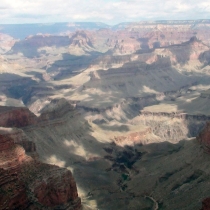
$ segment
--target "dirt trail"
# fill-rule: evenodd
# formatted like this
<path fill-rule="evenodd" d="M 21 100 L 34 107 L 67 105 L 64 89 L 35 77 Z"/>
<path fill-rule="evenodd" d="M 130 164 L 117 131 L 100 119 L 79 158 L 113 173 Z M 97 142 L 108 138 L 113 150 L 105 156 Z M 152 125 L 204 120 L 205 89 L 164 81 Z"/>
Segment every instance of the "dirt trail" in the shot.
<path fill-rule="evenodd" d="M 151 202 L 152 200 L 154 204 L 153 205 L 153 210 L 158 210 L 159 206 L 158 207 L 158 203 L 153 197 L 147 196 L 144 197 L 147 198 L 151 200 Z"/>

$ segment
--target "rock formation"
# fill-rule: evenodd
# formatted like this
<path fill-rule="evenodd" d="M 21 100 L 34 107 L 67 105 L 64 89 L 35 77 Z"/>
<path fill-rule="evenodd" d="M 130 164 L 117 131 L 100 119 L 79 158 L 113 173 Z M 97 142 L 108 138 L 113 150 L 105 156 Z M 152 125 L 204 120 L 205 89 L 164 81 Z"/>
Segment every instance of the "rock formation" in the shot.
<path fill-rule="evenodd" d="M 202 132 L 198 135 L 197 139 L 208 153 L 210 152 L 210 122 L 207 122 L 205 127 Z"/>
<path fill-rule="evenodd" d="M 50 47 L 55 46 L 60 47 L 65 46 L 70 44 L 70 41 L 68 36 L 61 36 L 43 35 L 38 35 L 34 36 L 29 36 L 23 40 L 21 40 L 15 43 L 10 52 L 11 53 L 23 53 L 23 55 L 30 58 L 31 57 L 35 57 L 39 54 L 38 51 L 38 50 L 43 48 L 44 47 Z M 41 53 L 44 53 L 46 51 L 41 51 Z"/>
<path fill-rule="evenodd" d="M 78 199 L 76 184 L 70 171 L 59 167 L 42 163 L 25 154 L 23 147 L 15 143 L 11 135 L 11 129 L 0 127 L 0 171 L 1 169 L 0 178 L 0 209 L 57 209 L 57 208 L 73 210 L 77 210 L 81 209 L 81 202 L 79 197 Z M 22 143 L 29 152 L 35 151 L 35 147 L 33 143 L 27 143 L 24 140 Z M 14 133 L 12 135 L 14 138 Z"/>
<path fill-rule="evenodd" d="M 12 37 L 6 34 L 0 33 L 0 53 L 4 53 L 10 50 L 13 46 L 14 45 L 16 40 Z"/>
<path fill-rule="evenodd" d="M 153 142 L 154 140 L 158 142 L 158 138 L 153 135 L 152 136 L 152 132 L 151 128 L 146 128 L 139 131 L 126 133 L 125 135 L 121 136 L 116 136 L 114 137 L 114 141 L 116 145 L 123 146 L 127 145 L 134 146 L 136 144 L 147 144 L 149 142 Z"/>
<path fill-rule="evenodd" d="M 26 108 L 18 107 L 19 108 L 13 107 L 0 107 L 1 111 L 0 112 L 0 126 L 5 127 L 18 127 L 16 128 L 24 127 L 36 124 L 36 116 L 32 113 Z"/>
<path fill-rule="evenodd" d="M 207 198 L 203 200 L 202 203 L 202 209 L 200 210 L 210 210 L 210 198 Z"/>
<path fill-rule="evenodd" d="M 198 135 L 197 139 L 199 142 L 203 147 L 205 151 L 209 154 L 210 152 L 210 122 L 207 122 L 205 127 L 202 132 Z M 200 210 L 209 210 L 210 208 L 210 198 L 205 198 L 202 202 L 202 209 Z"/>

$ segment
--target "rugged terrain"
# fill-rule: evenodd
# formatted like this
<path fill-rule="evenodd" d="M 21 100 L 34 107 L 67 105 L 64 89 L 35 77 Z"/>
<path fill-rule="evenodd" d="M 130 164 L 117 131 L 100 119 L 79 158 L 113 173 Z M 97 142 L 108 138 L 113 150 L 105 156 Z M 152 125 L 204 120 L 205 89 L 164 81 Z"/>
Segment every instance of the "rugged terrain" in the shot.
<path fill-rule="evenodd" d="M 65 176 L 71 177 L 71 173 L 64 169 L 60 169 L 56 166 L 65 167 L 72 171 L 78 187 L 78 191 L 84 209 L 182 209 L 197 210 L 208 205 L 209 189 L 209 129 L 210 111 L 209 107 L 210 97 L 210 42 L 209 38 L 210 26 L 210 20 L 199 21 L 166 21 L 131 23 L 118 25 L 113 27 L 101 24 L 81 24 L 77 26 L 62 23 L 60 30 L 56 24 L 51 28 L 54 32 L 39 33 L 42 29 L 36 26 L 33 31 L 24 38 L 22 33 L 13 35 L 8 26 L 1 30 L 3 39 L 0 43 L 1 54 L 0 77 L 0 126 L 13 131 L 9 135 L 16 144 L 22 145 L 28 154 L 36 160 L 31 160 L 25 165 L 31 165 L 33 172 L 39 174 L 39 167 L 33 170 L 33 165 L 38 163 L 51 171 L 55 171 L 54 179 L 46 178 L 47 174 L 41 174 L 41 179 L 48 180 L 47 184 L 32 182 L 37 187 L 32 190 L 41 205 L 60 205 L 54 202 L 54 194 L 49 192 L 47 200 L 39 190 L 46 190 L 55 183 L 63 179 L 71 183 Z M 77 195 L 72 195 L 68 189 L 58 189 L 62 196 L 57 196 L 58 200 L 64 203 L 71 197 L 73 201 Z M 27 200 L 24 196 L 23 205 L 30 205 Z M 47 164 L 58 165 L 52 167 Z M 40 164 L 40 160 L 46 163 Z M 49 25 L 46 30 L 50 29 Z"/>
<path fill-rule="evenodd" d="M 27 137 L 23 131 L 19 129 L 5 128 L 6 124 L 1 124 L 0 133 L 0 142 L 1 146 L 0 155 L 0 168 L 1 172 L 0 177 L 1 182 L 0 183 L 1 194 L 0 199 L 0 209 L 54 209 L 58 208 L 63 209 L 73 209 L 77 210 L 81 209 L 81 202 L 79 197 L 78 199 L 76 184 L 72 176 L 71 172 L 63 168 L 42 163 L 38 159 L 35 144 L 27 139 Z"/>

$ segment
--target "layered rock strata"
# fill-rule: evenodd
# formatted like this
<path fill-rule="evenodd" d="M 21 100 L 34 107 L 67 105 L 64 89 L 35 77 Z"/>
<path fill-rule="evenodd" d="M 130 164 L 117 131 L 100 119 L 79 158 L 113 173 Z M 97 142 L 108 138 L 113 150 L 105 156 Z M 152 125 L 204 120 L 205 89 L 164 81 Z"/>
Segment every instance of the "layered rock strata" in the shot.
<path fill-rule="evenodd" d="M 132 146 L 136 144 L 145 144 L 149 142 L 155 138 L 154 134 L 153 136 L 151 128 L 145 128 L 145 129 L 141 131 L 131 132 L 127 134 L 120 136 L 115 136 L 114 139 L 115 144 L 121 146 L 129 145 Z"/>
<path fill-rule="evenodd" d="M 77 210 L 81 209 L 81 202 L 77 192 L 76 184 L 70 171 L 66 170 L 65 168 L 61 168 L 47 164 L 42 163 L 25 154 L 25 151 L 21 145 L 16 144 L 10 134 L 11 130 L 7 128 L 1 128 L 0 131 L 0 192 L 0 209 L 62 209 Z M 23 143 L 29 151 L 35 151 L 35 146 L 31 143 L 27 144 L 25 140 Z"/>
<path fill-rule="evenodd" d="M 36 124 L 36 116 L 27 109 L 28 108 L 22 107 L 0 107 L 0 126 L 7 127 L 17 127 L 17 128 L 29 126 L 35 124 Z"/>

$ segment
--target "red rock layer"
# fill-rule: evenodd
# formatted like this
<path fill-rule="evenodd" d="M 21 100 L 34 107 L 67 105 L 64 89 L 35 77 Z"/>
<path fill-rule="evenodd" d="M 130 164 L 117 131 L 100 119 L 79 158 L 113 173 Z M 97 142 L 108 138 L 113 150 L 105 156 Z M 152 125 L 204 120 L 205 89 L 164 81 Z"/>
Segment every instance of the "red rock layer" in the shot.
<path fill-rule="evenodd" d="M 210 152 L 210 122 L 207 122 L 207 123 L 203 131 L 198 135 L 197 139 L 202 145 L 207 152 Z"/>
<path fill-rule="evenodd" d="M 206 152 L 210 153 L 210 122 L 207 122 L 205 127 L 202 132 L 198 135 L 197 139 L 202 145 L 205 151 L 208 151 Z M 202 206 L 201 210 L 210 210 L 210 198 L 205 198 L 202 202 Z"/>
<path fill-rule="evenodd" d="M 13 172 L 6 170 L 0 169 L 0 208 L 1 210 L 8 209 L 12 210 L 19 209 L 28 209 L 30 202 L 27 197 L 27 194 L 26 189 L 23 183 L 18 178 L 17 174 L 16 174 Z"/>
<path fill-rule="evenodd" d="M 114 137 L 114 142 L 118 145 L 122 146 L 126 145 L 143 144 L 147 141 L 148 135 L 152 133 L 151 128 L 148 128 L 143 131 L 133 132 L 129 134 L 122 136 L 120 136 Z"/>
<path fill-rule="evenodd" d="M 58 208 L 76 210 L 81 210 L 81 201 L 78 197 L 76 184 L 70 171 L 63 168 L 42 163 L 26 155 L 22 146 L 15 144 L 13 139 L 7 134 L 12 130 L 8 129 L 0 129 L 0 210 L 7 209 L 53 209 Z M 31 148 L 36 149 L 33 147 L 28 147 Z"/>
<path fill-rule="evenodd" d="M 210 198 L 207 198 L 203 200 L 202 203 L 202 209 L 200 210 L 210 210 Z"/>
<path fill-rule="evenodd" d="M 24 150 L 21 146 L 14 144 L 14 142 L 10 137 L 0 134 L 0 209 L 25 209 L 28 207 L 30 202 L 27 198 L 26 192 L 26 188 L 21 180 L 19 179 L 18 174 L 20 173 L 21 169 L 21 165 L 24 162 L 31 161 L 30 157 L 26 156 Z"/>
<path fill-rule="evenodd" d="M 59 205 L 65 204 L 69 201 L 73 203 L 78 200 L 78 196 L 76 186 L 76 184 L 70 171 L 64 170 L 66 169 L 61 169 L 55 166 L 47 169 L 49 170 L 44 173 L 46 174 L 39 174 L 45 179 L 37 181 L 30 185 L 34 186 L 34 192 L 35 196 L 39 202 L 45 206 L 53 207 Z M 49 174 L 54 174 L 54 176 L 49 176 Z M 46 168 L 48 166 L 46 165 L 45 165 Z M 77 201 L 75 204 L 77 205 Z"/>
<path fill-rule="evenodd" d="M 36 124 L 36 116 L 32 113 L 26 108 L 20 107 L 22 108 L 8 107 L 0 107 L 0 126 L 5 127 L 16 127 L 18 128 L 27 126 L 31 125 Z"/>

